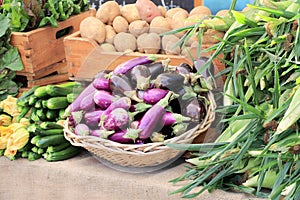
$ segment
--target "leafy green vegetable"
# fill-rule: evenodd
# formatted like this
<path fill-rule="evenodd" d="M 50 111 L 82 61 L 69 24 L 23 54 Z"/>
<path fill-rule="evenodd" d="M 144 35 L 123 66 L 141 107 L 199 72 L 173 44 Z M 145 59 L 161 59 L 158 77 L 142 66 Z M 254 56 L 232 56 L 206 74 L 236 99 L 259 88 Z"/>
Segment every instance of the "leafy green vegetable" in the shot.
<path fill-rule="evenodd" d="M 0 101 L 4 99 L 9 95 L 10 95 L 14 96 L 18 94 L 18 91 L 20 87 L 20 84 L 16 83 L 14 80 L 16 75 L 15 71 L 21 70 L 23 69 L 23 65 L 17 48 L 12 46 L 9 44 L 11 31 L 10 28 L 9 18 L 2 14 L 0 14 L 0 36 L 1 43 L 0 50 Z"/>
<path fill-rule="evenodd" d="M 89 6 L 87 0 L 74 1 L 76 0 L 50 0 L 46 1 L 30 0 L 4 0 L 2 5 L 0 8 L 0 13 L 1 13 L 7 16 L 10 22 L 10 27 L 12 31 L 18 32 L 29 31 L 41 27 L 50 25 L 57 28 L 57 22 L 62 21 L 67 19 L 71 16 L 75 14 L 79 14 L 80 12 L 88 10 Z"/>
<path fill-rule="evenodd" d="M 23 69 L 23 65 L 17 48 L 12 48 L 5 52 L 5 53 L 2 57 L 2 64 L 1 62 L 0 66 L 6 67 L 8 69 L 15 71 L 21 70 Z"/>

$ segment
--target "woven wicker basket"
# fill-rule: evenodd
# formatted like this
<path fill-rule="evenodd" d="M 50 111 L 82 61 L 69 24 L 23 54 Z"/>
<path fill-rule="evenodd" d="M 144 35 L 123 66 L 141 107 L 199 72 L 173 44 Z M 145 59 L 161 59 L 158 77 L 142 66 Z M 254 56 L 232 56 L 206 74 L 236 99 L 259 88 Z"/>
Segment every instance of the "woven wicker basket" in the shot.
<path fill-rule="evenodd" d="M 68 125 L 68 120 L 66 120 L 64 131 L 65 138 L 73 145 L 83 147 L 95 156 L 99 160 L 105 164 L 113 165 L 138 169 L 141 168 L 148 168 L 148 171 L 152 171 L 155 169 L 161 168 L 169 164 L 174 161 L 185 152 L 165 146 L 163 142 L 148 143 L 139 145 L 135 144 L 123 144 L 98 137 L 92 136 L 79 136 L 74 134 L 70 129 Z M 181 143 L 188 144 L 192 143 L 195 138 L 206 131 L 211 125 L 215 118 L 214 109 L 217 107 L 212 92 L 208 92 L 208 99 L 211 103 L 207 108 L 207 113 L 203 121 L 198 126 L 178 136 L 165 140 L 165 143 Z"/>

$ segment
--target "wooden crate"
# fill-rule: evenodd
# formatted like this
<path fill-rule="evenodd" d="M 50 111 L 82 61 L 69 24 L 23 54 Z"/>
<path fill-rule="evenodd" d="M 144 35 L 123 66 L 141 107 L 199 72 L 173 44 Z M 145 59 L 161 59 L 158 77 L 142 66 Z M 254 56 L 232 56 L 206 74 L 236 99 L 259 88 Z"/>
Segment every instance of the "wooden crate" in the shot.
<path fill-rule="evenodd" d="M 89 16 L 95 16 L 95 9 L 91 9 L 83 13 L 75 15 L 64 21 L 58 23 L 58 28 L 48 26 L 40 28 L 27 32 L 12 32 L 10 41 L 12 45 L 18 48 L 24 67 L 23 73 L 34 73 L 44 68 L 59 62 L 66 58 L 65 56 L 63 40 L 66 36 L 71 34 L 79 30 L 79 26 L 81 21 L 85 18 Z"/>
<path fill-rule="evenodd" d="M 36 85 L 42 86 L 43 85 L 54 84 L 62 82 L 69 80 L 67 65 L 66 61 L 64 60 L 62 61 L 54 64 L 35 72 L 36 73 L 31 73 L 21 72 L 17 74 L 17 80 L 23 84 L 23 88 L 30 88 Z"/>
<path fill-rule="evenodd" d="M 129 59 L 148 54 L 137 53 L 139 52 L 129 53 L 114 52 L 106 53 L 102 52 L 98 44 L 93 40 L 81 37 L 79 32 L 76 32 L 64 38 L 65 50 L 69 76 L 70 79 L 79 79 L 81 78 L 86 79 L 89 77 L 93 77 L 97 71 L 106 70 L 112 70 L 119 64 Z M 192 65 L 192 59 L 182 56 L 159 54 L 155 54 L 161 59 L 165 59 L 170 58 L 171 61 L 170 65 L 177 65 L 183 62 L 187 62 L 187 63 Z M 218 58 L 213 61 L 216 68 L 214 72 L 218 72 L 224 69 L 224 65 Z M 191 52 L 194 58 L 196 57 L 197 53 L 196 49 L 193 49 Z M 212 46 L 207 44 L 202 46 L 203 49 Z M 202 56 L 209 56 L 209 53 L 203 53 Z"/>
<path fill-rule="evenodd" d="M 70 79 L 83 79 L 85 80 L 93 77 L 98 71 L 105 70 L 113 70 L 117 65 L 130 59 L 146 55 L 149 55 L 136 52 L 132 53 L 112 52 L 102 52 L 99 46 L 95 41 L 85 38 L 81 38 L 80 33 L 76 32 L 65 38 L 64 41 L 66 57 Z M 156 54 L 159 60 L 170 58 L 170 65 L 177 65 L 183 62 L 186 62 L 192 65 L 192 61 L 182 56 L 168 55 L 160 54 Z"/>

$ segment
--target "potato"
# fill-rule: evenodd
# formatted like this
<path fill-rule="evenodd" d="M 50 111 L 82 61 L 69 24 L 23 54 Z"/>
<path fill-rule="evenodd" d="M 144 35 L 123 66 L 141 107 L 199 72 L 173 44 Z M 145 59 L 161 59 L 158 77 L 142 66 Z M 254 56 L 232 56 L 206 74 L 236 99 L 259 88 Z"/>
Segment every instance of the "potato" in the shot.
<path fill-rule="evenodd" d="M 176 7 L 177 8 L 172 8 L 168 10 L 167 11 L 165 15 L 166 18 L 171 18 L 171 20 L 173 16 L 176 12 L 181 11 L 187 11 L 182 8 Z"/>
<path fill-rule="evenodd" d="M 165 51 L 167 55 L 179 55 L 181 52 L 181 50 L 179 46 L 177 46 L 174 48 L 175 43 L 171 42 L 173 41 L 168 41 L 166 45 L 166 47 Z"/>
<path fill-rule="evenodd" d="M 118 3 L 114 1 L 108 1 L 106 2 L 100 6 L 96 13 L 96 17 L 102 21 L 104 23 L 111 25 L 115 17 L 120 15 L 120 8 Z"/>
<path fill-rule="evenodd" d="M 150 24 L 150 28 L 149 32 L 152 33 L 156 33 L 160 34 L 171 30 L 172 29 L 171 26 L 171 20 L 169 18 L 165 18 L 161 16 L 158 16 L 156 17 L 152 20 Z"/>
<path fill-rule="evenodd" d="M 195 34 L 191 36 L 186 43 L 186 46 L 191 46 L 191 45 L 194 41 L 198 41 L 197 35 Z"/>
<path fill-rule="evenodd" d="M 149 23 L 151 22 L 154 17 L 158 16 L 162 16 L 160 9 L 150 0 L 137 0 L 136 2 L 136 6 L 139 12 L 139 14 L 142 20 L 144 20 Z"/>
<path fill-rule="evenodd" d="M 229 10 L 220 10 L 214 15 L 219 16 L 225 16 L 229 15 Z"/>
<path fill-rule="evenodd" d="M 123 52 L 129 50 L 135 51 L 137 47 L 136 40 L 135 36 L 129 33 L 121 32 L 116 35 L 114 39 L 114 45 L 117 51 L 119 52 Z"/>
<path fill-rule="evenodd" d="M 130 23 L 136 20 L 140 20 L 141 19 L 139 13 L 139 12 L 135 4 L 127 4 L 123 6 L 122 5 L 121 11 L 120 9 L 121 14 L 128 22 L 129 23 Z"/>
<path fill-rule="evenodd" d="M 116 33 L 114 29 L 111 25 L 106 25 L 105 27 L 106 35 L 105 42 L 108 43 L 113 44 L 114 36 L 115 38 Z"/>
<path fill-rule="evenodd" d="M 149 31 L 150 26 L 149 25 L 146 21 L 142 20 L 138 20 L 131 22 L 129 25 L 129 32 L 135 36 L 136 37 L 137 37 L 142 34 L 144 33 L 148 33 Z"/>
<path fill-rule="evenodd" d="M 116 50 L 114 46 L 112 44 L 108 43 L 104 43 L 100 45 L 101 51 L 106 52 L 116 52 Z"/>
<path fill-rule="evenodd" d="M 220 42 L 220 40 L 216 39 L 217 38 L 221 38 L 222 39 L 224 37 L 225 33 L 223 32 L 212 29 L 208 29 L 208 30 L 204 32 L 202 39 L 202 43 L 205 44 L 214 44 Z M 213 37 L 217 37 L 215 38 Z"/>
<path fill-rule="evenodd" d="M 193 15 L 192 15 L 186 18 L 186 20 L 184 22 L 184 26 L 189 26 L 194 25 L 200 21 L 200 19 L 204 18 L 204 17 L 208 15 L 202 14 L 195 14 Z"/>
<path fill-rule="evenodd" d="M 174 14 L 172 18 L 171 25 L 171 26 L 173 30 L 181 28 L 185 27 L 184 26 L 185 20 L 186 20 L 188 16 L 188 12 L 184 10 L 185 11 L 179 11 Z M 185 32 L 183 31 L 175 34 L 179 37 L 182 37 L 183 36 Z"/>
<path fill-rule="evenodd" d="M 191 47 L 184 47 L 181 51 L 180 55 L 184 56 L 188 58 L 190 58 L 191 51 L 190 53 L 191 49 Z"/>
<path fill-rule="evenodd" d="M 137 47 L 139 51 L 139 52 L 143 53 L 144 52 L 147 54 L 156 54 L 160 51 L 161 47 L 161 41 L 160 36 L 156 33 L 145 33 L 141 35 L 137 38 Z"/>
<path fill-rule="evenodd" d="M 121 16 L 117 16 L 113 21 L 112 25 L 116 33 L 124 32 L 128 32 L 129 23 L 128 22 L 125 18 Z"/>
<path fill-rule="evenodd" d="M 191 48 L 198 48 L 199 44 L 199 42 L 198 41 L 194 41 L 191 45 Z"/>
<path fill-rule="evenodd" d="M 159 5 L 158 8 L 160 10 L 161 14 L 161 16 L 165 17 L 167 10 L 165 7 Z"/>
<path fill-rule="evenodd" d="M 189 16 L 196 14 L 212 15 L 211 11 L 208 7 L 204 6 L 197 6 L 195 7 L 190 11 Z"/>
<path fill-rule="evenodd" d="M 105 40 L 106 33 L 105 28 L 105 24 L 97 18 L 92 16 L 89 16 L 81 21 L 80 26 L 80 31 L 81 37 L 86 38 L 92 39 L 96 41 L 100 44 L 104 42 Z"/>
<path fill-rule="evenodd" d="M 165 50 L 166 50 L 167 44 L 169 41 L 170 41 L 175 44 L 177 42 L 180 40 L 177 36 L 173 35 L 164 35 L 162 38 L 162 49 Z"/>

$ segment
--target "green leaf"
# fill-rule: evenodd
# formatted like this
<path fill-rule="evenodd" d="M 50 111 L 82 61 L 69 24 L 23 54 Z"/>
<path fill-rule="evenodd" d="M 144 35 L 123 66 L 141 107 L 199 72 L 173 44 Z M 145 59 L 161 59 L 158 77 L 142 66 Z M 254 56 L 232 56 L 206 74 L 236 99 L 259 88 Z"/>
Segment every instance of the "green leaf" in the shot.
<path fill-rule="evenodd" d="M 52 26 L 57 28 L 58 27 L 57 20 L 52 16 L 48 17 L 46 17 L 42 18 L 38 27 L 43 27 L 50 24 Z"/>
<path fill-rule="evenodd" d="M 10 49 L 3 55 L 2 60 L 2 65 L 7 68 L 13 71 L 15 71 L 22 70 L 24 67 L 22 62 L 17 48 L 14 48 Z"/>
<path fill-rule="evenodd" d="M 257 23 L 254 21 L 246 17 L 243 13 L 232 10 L 233 11 L 231 11 L 233 15 L 237 22 L 241 23 L 242 24 L 249 25 L 251 27 L 257 27 Z"/>
<path fill-rule="evenodd" d="M 9 27 L 9 19 L 3 15 L 1 13 L 0 18 L 0 25 L 1 23 L 0 30 L 0 37 L 4 36 Z"/>
<path fill-rule="evenodd" d="M 254 114 L 255 114 L 260 117 L 263 118 L 264 116 L 261 112 L 261 111 L 250 105 L 246 102 L 242 101 L 238 99 L 233 96 L 227 94 L 225 94 L 229 97 L 234 101 L 240 104 L 248 111 L 253 113 Z"/>

